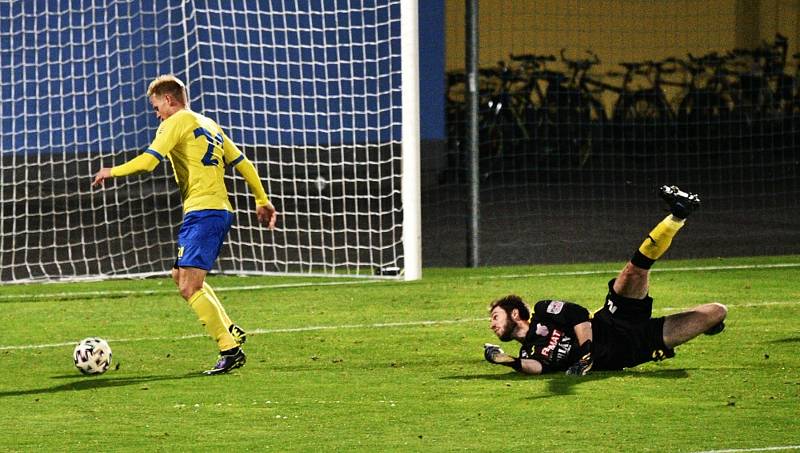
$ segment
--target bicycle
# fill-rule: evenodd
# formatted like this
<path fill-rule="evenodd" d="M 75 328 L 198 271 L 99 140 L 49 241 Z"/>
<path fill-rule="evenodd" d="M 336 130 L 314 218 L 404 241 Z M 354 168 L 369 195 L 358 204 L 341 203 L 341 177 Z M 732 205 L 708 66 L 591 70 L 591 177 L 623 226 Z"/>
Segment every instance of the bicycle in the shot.
<path fill-rule="evenodd" d="M 536 138 L 540 157 L 539 161 L 543 163 L 554 163 L 562 168 L 584 167 L 592 154 L 593 143 L 607 118 L 603 104 L 592 93 L 584 81 L 589 70 L 599 63 L 599 58 L 590 52 L 591 58 L 581 59 L 569 59 L 562 48 L 560 61 L 567 67 L 566 73 L 545 68 L 545 64 L 557 60 L 551 55 L 537 55 L 531 54 L 511 55 L 512 61 L 525 61 L 529 79 L 528 86 L 529 98 L 535 99 L 534 108 L 529 115 L 535 119 L 528 122 L 534 128 L 532 135 Z"/>
<path fill-rule="evenodd" d="M 720 56 L 716 51 L 700 57 L 695 57 L 688 53 L 688 60 L 676 59 L 677 63 L 685 69 L 689 75 L 686 91 L 678 107 L 677 115 L 678 121 L 685 124 L 720 123 L 730 121 L 735 107 L 738 103 L 737 89 L 735 87 L 735 73 L 726 68 L 729 57 Z"/>
<path fill-rule="evenodd" d="M 620 63 L 626 70 L 623 76 L 622 89 L 619 93 L 619 97 L 614 106 L 613 117 L 616 121 L 627 123 L 635 122 L 656 123 L 665 123 L 674 119 L 674 112 L 664 92 L 663 85 L 676 85 L 683 86 L 683 83 L 676 83 L 665 79 L 664 75 L 676 73 L 675 60 L 670 58 L 663 61 L 627 62 Z M 636 75 L 645 77 L 646 85 L 640 88 L 630 88 Z"/>

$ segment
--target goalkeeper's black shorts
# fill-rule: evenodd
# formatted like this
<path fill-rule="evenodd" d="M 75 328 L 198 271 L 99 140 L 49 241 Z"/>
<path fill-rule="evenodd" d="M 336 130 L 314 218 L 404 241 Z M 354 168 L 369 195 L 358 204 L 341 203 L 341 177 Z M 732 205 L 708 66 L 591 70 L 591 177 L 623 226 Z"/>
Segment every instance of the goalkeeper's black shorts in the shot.
<path fill-rule="evenodd" d="M 618 370 L 651 361 L 656 361 L 675 356 L 674 351 L 663 344 L 663 333 L 664 317 L 651 318 L 653 299 L 648 295 L 641 299 L 626 298 L 615 293 L 613 289 L 614 279 L 608 282 L 608 294 L 603 308 L 595 313 L 592 318 L 594 370 Z"/>

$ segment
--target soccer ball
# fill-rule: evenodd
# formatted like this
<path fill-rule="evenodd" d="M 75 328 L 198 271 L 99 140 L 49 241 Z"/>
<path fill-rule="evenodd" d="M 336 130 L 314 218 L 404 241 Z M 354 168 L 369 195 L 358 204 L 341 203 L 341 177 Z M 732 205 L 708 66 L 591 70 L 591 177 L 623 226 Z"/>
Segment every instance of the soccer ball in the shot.
<path fill-rule="evenodd" d="M 112 352 L 108 343 L 100 338 L 92 337 L 84 339 L 75 347 L 73 357 L 75 366 L 84 374 L 92 375 L 95 374 L 101 374 L 108 370 L 112 360 Z"/>

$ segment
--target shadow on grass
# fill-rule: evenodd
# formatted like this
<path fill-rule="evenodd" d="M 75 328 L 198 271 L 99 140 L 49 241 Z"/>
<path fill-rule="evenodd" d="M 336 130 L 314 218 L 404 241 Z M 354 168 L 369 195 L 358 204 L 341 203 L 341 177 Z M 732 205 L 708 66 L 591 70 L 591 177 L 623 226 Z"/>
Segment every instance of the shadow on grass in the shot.
<path fill-rule="evenodd" d="M 23 303 L 27 304 L 34 303 L 73 302 L 83 302 L 91 300 L 110 300 L 121 299 L 131 297 L 142 297 L 161 296 L 166 294 L 166 291 L 151 290 L 135 291 L 131 290 L 118 293 L 109 292 L 83 293 L 69 294 L 69 292 L 53 294 L 38 295 L 34 295 L 27 297 L 13 297 L 0 299 L 0 304 Z"/>
<path fill-rule="evenodd" d="M 102 376 L 77 376 L 73 374 L 65 375 L 53 376 L 52 379 L 77 379 L 70 382 L 50 387 L 36 389 L 1 391 L 0 398 L 16 396 L 55 393 L 69 391 L 77 391 L 95 389 L 110 387 L 118 387 L 153 382 L 204 377 L 200 372 L 177 375 L 159 375 L 131 377 L 123 377 L 117 378 L 104 375 Z"/>
<path fill-rule="evenodd" d="M 673 369 L 671 370 L 617 371 L 597 371 L 582 377 L 568 376 L 562 373 L 547 374 L 542 376 L 529 376 L 514 372 L 501 374 L 493 373 L 470 375 L 460 375 L 443 377 L 442 379 L 461 380 L 479 380 L 516 381 L 538 380 L 537 381 L 546 381 L 548 393 L 527 398 L 532 400 L 574 394 L 574 387 L 583 383 L 607 379 L 614 377 L 619 377 L 639 379 L 680 379 L 687 378 L 689 375 L 686 369 Z"/>
<path fill-rule="evenodd" d="M 456 375 L 443 377 L 440 379 L 453 380 L 487 380 L 518 381 L 522 381 L 534 379 L 541 379 L 541 377 L 535 376 L 529 376 L 515 372 L 510 372 L 501 374 L 495 373 L 491 373 L 467 375 Z"/>
<path fill-rule="evenodd" d="M 633 378 L 638 379 L 683 379 L 689 376 L 687 370 L 683 369 L 673 369 L 671 370 L 622 371 L 601 371 L 592 373 L 586 376 L 581 377 L 567 376 L 563 374 L 549 375 L 543 377 L 547 380 L 548 388 L 548 394 L 533 396 L 527 399 L 531 400 L 540 399 L 556 396 L 573 395 L 575 386 L 585 382 L 596 381 L 614 377 L 623 377 L 627 379 Z"/>
<path fill-rule="evenodd" d="M 788 337 L 786 338 L 785 338 L 774 340 L 769 341 L 768 343 L 774 344 L 795 343 L 800 343 L 800 337 Z"/>

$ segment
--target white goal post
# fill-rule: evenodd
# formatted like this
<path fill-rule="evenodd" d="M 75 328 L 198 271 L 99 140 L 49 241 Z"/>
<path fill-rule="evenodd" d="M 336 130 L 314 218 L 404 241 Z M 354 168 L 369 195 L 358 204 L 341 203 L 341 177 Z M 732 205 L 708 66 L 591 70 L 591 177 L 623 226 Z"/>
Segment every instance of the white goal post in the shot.
<path fill-rule="evenodd" d="M 2 129 L 0 224 L 2 228 L 0 283 L 166 275 L 176 258 L 175 234 L 182 218 L 180 197 L 168 162 L 163 162 L 153 173 L 107 181 L 105 189 L 91 189 L 91 176 L 102 166 L 118 165 L 144 151 L 153 138 L 158 124 L 145 97 L 148 83 L 159 74 L 173 73 L 187 83 L 191 108 L 215 119 L 255 164 L 280 215 L 274 232 L 256 224 L 253 199 L 243 179 L 230 169 L 225 178 L 237 218 L 213 272 L 231 274 L 292 274 L 334 276 L 377 276 L 410 280 L 421 278 L 419 110 L 417 0 L 335 0 L 164 2 L 146 3 L 110 0 L 81 0 L 68 8 L 52 2 L 8 2 L 0 4 L 0 122 Z"/>

